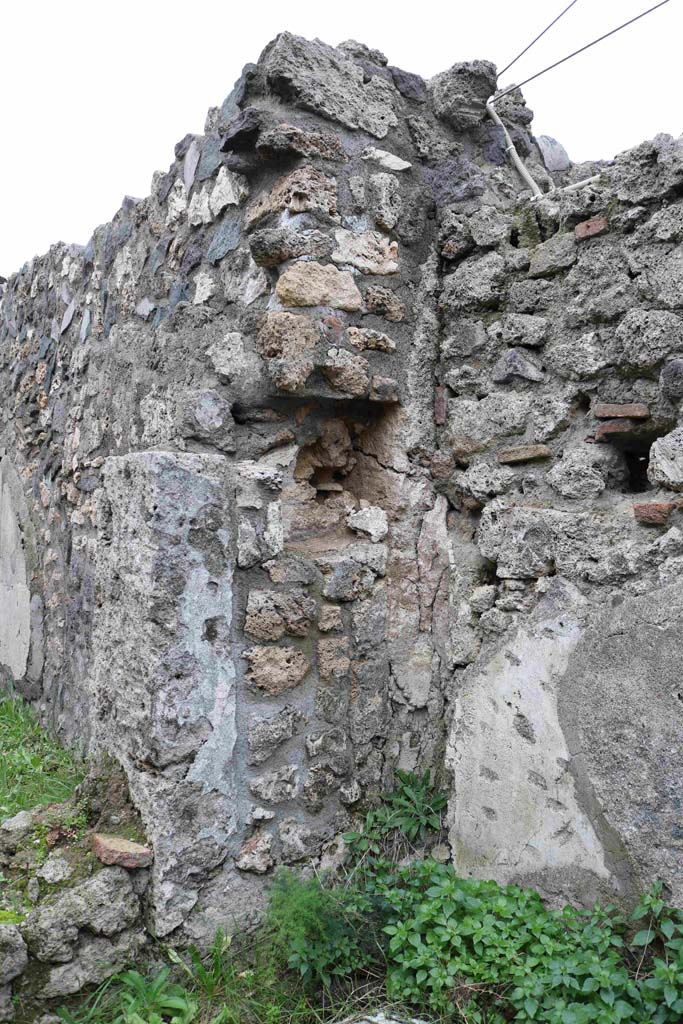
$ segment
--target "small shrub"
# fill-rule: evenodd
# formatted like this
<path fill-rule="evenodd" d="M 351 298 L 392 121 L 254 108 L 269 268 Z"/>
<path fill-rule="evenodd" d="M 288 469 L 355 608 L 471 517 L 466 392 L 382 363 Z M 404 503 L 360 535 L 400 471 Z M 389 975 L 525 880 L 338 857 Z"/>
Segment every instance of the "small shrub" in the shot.
<path fill-rule="evenodd" d="M 296 971 L 305 982 L 330 987 L 333 979 L 348 977 L 369 966 L 378 956 L 374 929 L 370 927 L 369 915 L 371 908 L 367 898 L 353 886 L 328 888 L 316 877 L 304 879 L 290 871 L 281 871 L 277 876 L 270 895 L 266 926 L 274 954 L 283 965 Z"/>

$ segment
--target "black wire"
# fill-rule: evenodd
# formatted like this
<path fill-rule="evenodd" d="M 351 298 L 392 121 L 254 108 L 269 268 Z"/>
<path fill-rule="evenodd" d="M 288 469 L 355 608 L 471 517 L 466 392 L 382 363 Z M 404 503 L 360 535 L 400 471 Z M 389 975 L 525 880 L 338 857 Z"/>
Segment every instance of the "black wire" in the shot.
<path fill-rule="evenodd" d="M 518 89 L 565 62 L 607 38 L 613 35 L 622 29 L 644 17 L 648 14 L 669 2 L 669 0 L 661 0 L 657 4 L 602 36 L 535 74 L 518 84 L 512 86 L 495 96 L 496 103 L 506 95 Z"/>
<path fill-rule="evenodd" d="M 528 44 L 526 48 L 519 53 L 508 65 L 499 72 L 497 77 L 501 76 L 507 71 L 552 27 L 558 22 L 561 18 L 578 0 L 571 0 L 567 7 L 548 25 L 543 30 L 540 34 L 536 36 L 534 40 Z"/>

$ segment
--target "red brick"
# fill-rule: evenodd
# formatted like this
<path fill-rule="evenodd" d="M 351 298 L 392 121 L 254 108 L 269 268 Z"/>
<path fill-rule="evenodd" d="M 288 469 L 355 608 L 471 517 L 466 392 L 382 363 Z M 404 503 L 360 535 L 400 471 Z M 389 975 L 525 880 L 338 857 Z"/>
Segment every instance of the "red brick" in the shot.
<path fill-rule="evenodd" d="M 446 400 L 445 389 L 441 386 L 437 386 L 435 389 L 434 406 L 434 414 L 435 424 L 438 426 L 443 426 L 446 421 Z"/>
<path fill-rule="evenodd" d="M 135 869 L 147 867 L 152 863 L 153 855 L 150 848 L 141 844 L 133 842 L 119 836 L 96 833 L 92 837 L 92 845 L 94 853 L 101 862 L 107 865 L 118 865 L 128 869 Z"/>
<path fill-rule="evenodd" d="M 619 404 L 613 403 L 597 403 L 593 410 L 593 415 L 599 419 L 616 419 L 620 418 L 641 419 L 645 419 L 650 417 L 650 412 L 648 406 L 642 403 Z"/>
<path fill-rule="evenodd" d="M 647 525 L 665 525 L 670 514 L 675 508 L 680 507 L 680 502 L 659 502 L 633 503 L 633 513 L 635 518 L 640 522 Z"/>
<path fill-rule="evenodd" d="M 599 423 L 595 433 L 595 441 L 608 443 L 613 440 L 621 438 L 627 438 L 633 436 L 637 429 L 638 423 L 632 419 L 611 419 Z"/>
<path fill-rule="evenodd" d="M 575 228 L 575 236 L 577 243 L 593 237 L 597 237 L 604 234 L 609 231 L 609 224 L 607 218 L 603 216 L 598 216 L 580 223 Z"/>
<path fill-rule="evenodd" d="M 547 445 L 541 444 L 534 444 L 514 447 L 504 450 L 498 453 L 498 462 L 504 464 L 539 460 L 552 457 L 552 451 Z"/>

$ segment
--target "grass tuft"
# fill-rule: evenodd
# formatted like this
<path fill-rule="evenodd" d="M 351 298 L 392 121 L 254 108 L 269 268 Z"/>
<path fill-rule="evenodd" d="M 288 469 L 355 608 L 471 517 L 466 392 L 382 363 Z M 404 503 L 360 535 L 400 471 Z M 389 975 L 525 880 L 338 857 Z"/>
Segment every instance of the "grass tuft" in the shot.
<path fill-rule="evenodd" d="M 66 801 L 73 793 L 75 788 L 82 780 L 84 774 L 82 766 L 72 753 L 62 748 L 40 725 L 33 709 L 20 698 L 13 696 L 0 696 L 0 820 L 42 804 Z"/>

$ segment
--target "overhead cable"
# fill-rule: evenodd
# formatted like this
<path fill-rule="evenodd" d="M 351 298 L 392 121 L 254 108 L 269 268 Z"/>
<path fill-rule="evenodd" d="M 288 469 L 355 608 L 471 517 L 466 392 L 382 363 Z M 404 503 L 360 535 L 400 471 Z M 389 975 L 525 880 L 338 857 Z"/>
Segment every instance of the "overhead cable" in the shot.
<path fill-rule="evenodd" d="M 508 70 L 526 53 L 530 50 L 533 45 L 551 28 L 559 21 L 566 12 L 578 2 L 578 0 L 571 0 L 567 7 L 557 15 L 555 19 L 543 29 L 543 31 L 538 35 L 504 68 L 498 73 L 498 77 L 502 76 Z"/>
<path fill-rule="evenodd" d="M 505 96 L 534 80 L 602 41 L 615 34 L 624 28 L 636 22 L 669 2 L 669 0 L 661 0 L 657 4 L 633 18 L 601 36 L 565 57 L 519 83 L 511 86 L 496 95 L 494 100 L 497 102 Z"/>

